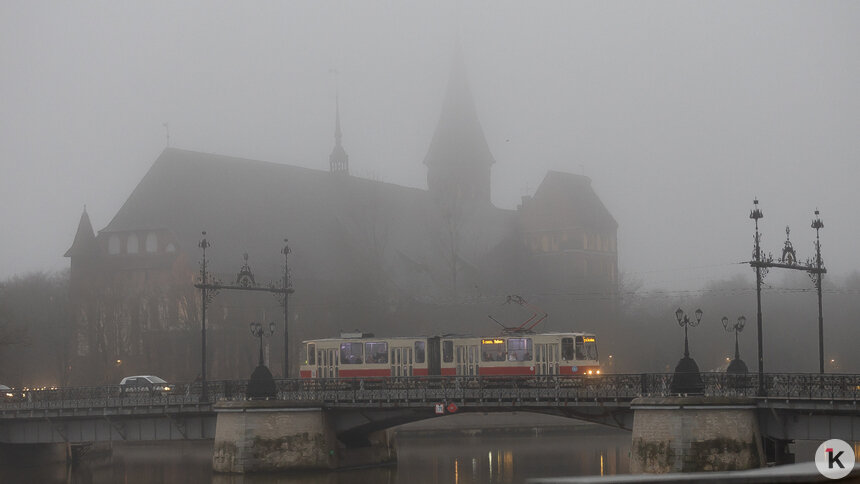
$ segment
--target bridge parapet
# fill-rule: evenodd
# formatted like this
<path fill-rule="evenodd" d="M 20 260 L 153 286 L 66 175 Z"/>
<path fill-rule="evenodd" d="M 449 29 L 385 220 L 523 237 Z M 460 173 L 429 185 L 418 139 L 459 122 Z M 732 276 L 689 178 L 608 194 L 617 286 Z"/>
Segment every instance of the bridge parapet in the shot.
<path fill-rule="evenodd" d="M 486 405 L 532 402 L 547 403 L 562 402 L 566 405 L 628 404 L 633 398 L 671 396 L 672 374 L 608 374 L 596 376 L 452 377 L 402 377 L 363 379 L 344 378 L 276 380 L 278 400 L 322 402 L 326 406 L 384 406 L 423 405 L 445 401 Z M 180 391 L 163 394 L 145 394 L 123 395 L 116 386 L 67 388 L 17 393 L 15 397 L 0 400 L 0 418 L 21 418 L 24 414 L 21 410 L 77 409 L 116 409 L 209 404 L 202 400 L 202 389 L 199 384 L 177 385 Z M 765 374 L 765 395 L 758 395 L 758 375 L 739 376 L 722 373 L 701 373 L 704 384 L 703 395 L 798 401 L 827 401 L 856 402 L 860 396 L 860 375 L 800 374 Z M 206 387 L 211 402 L 245 400 L 247 380 L 211 382 Z"/>

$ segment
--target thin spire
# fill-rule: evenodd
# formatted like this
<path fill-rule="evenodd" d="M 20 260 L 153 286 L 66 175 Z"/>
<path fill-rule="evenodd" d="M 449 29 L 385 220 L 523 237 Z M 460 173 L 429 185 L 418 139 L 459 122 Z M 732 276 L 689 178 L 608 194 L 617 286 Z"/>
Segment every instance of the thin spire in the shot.
<path fill-rule="evenodd" d="M 335 136 L 336 144 L 339 145 L 341 144 L 342 134 L 340 122 L 339 105 L 339 95 L 340 94 L 336 93 L 336 117 Z"/>
<path fill-rule="evenodd" d="M 348 160 L 348 156 L 342 145 L 342 135 L 339 110 L 339 94 L 336 88 L 336 107 L 335 130 L 334 134 L 335 140 L 335 145 L 329 157 L 330 163 L 330 172 L 340 174 L 349 174 Z"/>

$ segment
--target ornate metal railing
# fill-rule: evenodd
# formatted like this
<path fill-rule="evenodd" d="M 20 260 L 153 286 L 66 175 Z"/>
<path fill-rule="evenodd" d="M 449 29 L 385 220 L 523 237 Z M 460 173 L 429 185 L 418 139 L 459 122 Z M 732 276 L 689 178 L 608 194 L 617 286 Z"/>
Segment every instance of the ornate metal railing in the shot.
<path fill-rule="evenodd" d="M 311 380 L 303 379 L 276 380 L 278 399 L 332 406 L 418 406 L 447 401 L 486 406 L 592 405 L 626 405 L 634 398 L 642 396 L 672 396 L 672 374 L 607 374 L 596 376 L 497 377 L 405 377 L 358 379 L 348 378 Z M 13 397 L 0 395 L 0 417 L 8 418 L 22 415 L 21 410 L 40 409 L 88 409 L 92 411 L 123 412 L 150 408 L 165 411 L 209 411 L 211 402 L 222 400 L 245 400 L 248 381 L 216 381 L 207 383 L 208 401 L 202 401 L 202 388 L 199 382 L 173 385 L 171 391 L 162 393 L 123 393 L 118 385 L 95 387 L 79 387 L 48 390 L 12 391 Z M 758 375 L 737 376 L 724 373 L 701 373 L 704 396 L 728 396 L 790 400 L 825 400 L 856 401 L 860 395 L 860 375 L 806 374 L 765 374 L 765 395 L 758 395 Z"/>

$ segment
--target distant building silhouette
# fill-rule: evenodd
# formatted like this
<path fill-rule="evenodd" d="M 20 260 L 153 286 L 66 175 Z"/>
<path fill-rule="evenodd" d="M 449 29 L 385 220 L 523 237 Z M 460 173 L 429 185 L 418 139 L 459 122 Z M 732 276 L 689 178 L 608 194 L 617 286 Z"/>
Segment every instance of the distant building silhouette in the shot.
<path fill-rule="evenodd" d="M 258 281 L 278 280 L 283 271 L 282 240 L 288 236 L 293 252 L 289 263 L 296 292 L 291 298 L 291 354 L 298 360 L 300 339 L 324 337 L 357 328 L 382 334 L 429 334 L 494 331 L 488 311 L 518 324 L 522 308 L 500 307 L 507 294 L 521 294 L 549 312 L 551 329 L 588 329 L 597 331 L 613 314 L 617 283 L 616 222 L 595 193 L 587 177 L 550 171 L 536 191 L 515 210 L 497 209 L 491 202 L 490 170 L 494 161 L 480 123 L 460 55 L 455 56 L 439 120 L 426 156 L 428 190 L 423 190 L 351 176 L 343 146 L 338 103 L 335 114 L 335 141 L 327 171 L 169 148 L 164 150 L 107 226 L 95 233 L 85 210 L 72 246 L 65 254 L 71 259 L 71 294 L 75 323 L 73 378 L 76 384 L 110 382 L 125 374 L 155 374 L 171 380 L 192 380 L 200 371 L 200 293 L 192 287 L 199 273 L 201 230 L 209 231 L 211 270 L 226 283 L 232 281 L 246 251 Z M 208 313 L 210 378 L 246 378 L 256 363 L 254 345 L 247 331 L 248 322 L 282 321 L 282 312 L 273 297 L 221 292 Z M 273 337 L 267 352 L 277 378 L 283 349 Z M 599 298 L 583 299 L 582 294 L 601 294 Z"/>

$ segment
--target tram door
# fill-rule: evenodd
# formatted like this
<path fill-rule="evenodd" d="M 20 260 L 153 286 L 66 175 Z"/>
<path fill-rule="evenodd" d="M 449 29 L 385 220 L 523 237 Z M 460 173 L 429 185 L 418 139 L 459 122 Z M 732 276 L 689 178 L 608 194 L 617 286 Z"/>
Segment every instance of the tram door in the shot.
<path fill-rule="evenodd" d="M 390 360 L 391 364 L 391 376 L 413 376 L 413 349 L 410 347 L 392 347 L 391 350 Z"/>
<path fill-rule="evenodd" d="M 329 348 L 325 349 L 319 349 L 317 353 L 317 363 L 318 361 L 317 374 L 317 378 L 336 378 L 338 375 L 338 363 L 339 353 L 336 348 Z"/>
<path fill-rule="evenodd" d="M 558 373 L 559 349 L 557 344 L 550 343 L 548 344 L 539 344 L 535 345 L 536 367 L 536 374 L 541 375 L 553 375 Z"/>
<path fill-rule="evenodd" d="M 478 366 L 479 349 L 477 345 L 455 345 L 455 355 L 456 375 L 474 376 L 478 375 Z"/>

